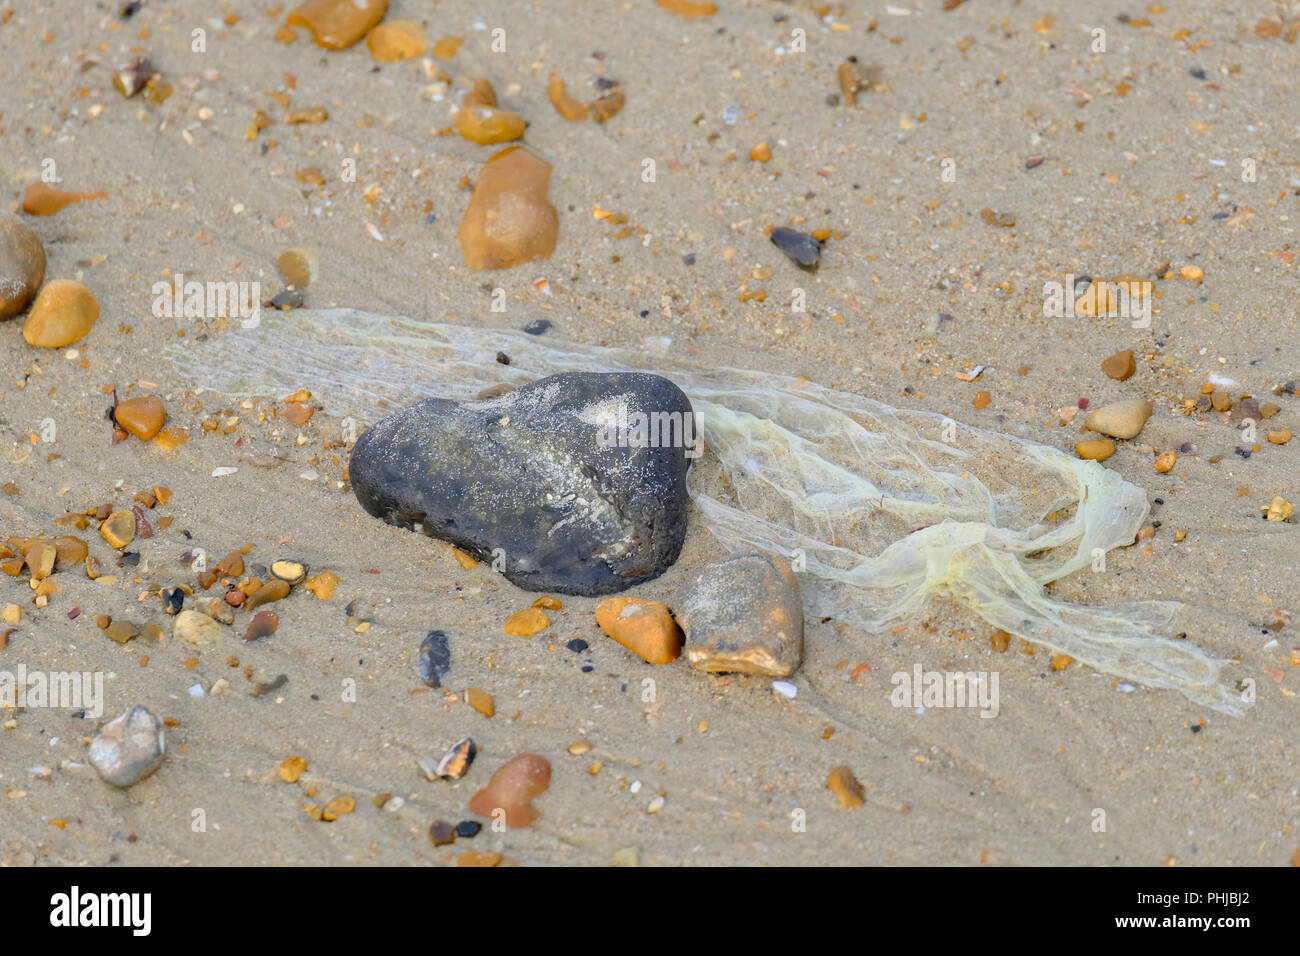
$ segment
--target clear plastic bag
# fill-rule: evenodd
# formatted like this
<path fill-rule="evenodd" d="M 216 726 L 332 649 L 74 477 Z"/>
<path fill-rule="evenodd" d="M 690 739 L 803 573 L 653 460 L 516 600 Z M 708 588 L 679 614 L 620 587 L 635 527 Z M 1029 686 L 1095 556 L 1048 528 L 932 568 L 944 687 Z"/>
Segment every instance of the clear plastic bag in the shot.
<path fill-rule="evenodd" d="M 199 345 L 173 345 L 166 354 L 195 386 L 228 394 L 278 397 L 305 385 L 321 396 L 332 413 L 370 422 L 397 408 L 426 397 L 465 399 L 502 382 L 517 385 L 558 372 L 640 369 L 667 375 L 690 397 L 706 451 L 691 467 L 690 491 L 699 520 L 732 552 L 760 549 L 785 555 L 798 570 L 809 611 L 881 633 L 916 616 L 937 596 L 948 596 L 1009 633 L 1125 680 L 1178 691 L 1199 704 L 1236 715 L 1247 705 L 1218 676 L 1224 663 L 1191 644 L 1159 635 L 1170 628 L 1177 605 L 1156 601 L 1109 608 L 1060 602 L 1044 586 L 1086 567 L 1112 547 L 1131 545 L 1149 510 L 1144 491 L 1107 469 L 1039 444 L 953 422 L 938 415 L 898 408 L 801 379 L 736 369 L 698 369 L 663 358 L 502 330 L 445 325 L 339 309 L 264 315 L 260 328 L 242 329 Z M 498 351 L 510 355 L 509 366 L 496 362 Z"/>

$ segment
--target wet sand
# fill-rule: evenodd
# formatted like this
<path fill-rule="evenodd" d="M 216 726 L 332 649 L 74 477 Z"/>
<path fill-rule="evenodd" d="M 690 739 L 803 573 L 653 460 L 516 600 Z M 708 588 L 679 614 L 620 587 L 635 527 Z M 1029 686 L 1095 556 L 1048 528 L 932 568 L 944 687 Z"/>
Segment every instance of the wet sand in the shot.
<path fill-rule="evenodd" d="M 66 571 L 48 608 L 34 608 L 26 579 L 0 578 L 0 601 L 25 607 L 0 667 L 106 672 L 106 720 L 140 701 L 172 720 L 163 768 L 125 793 L 106 787 L 84 761 L 95 722 L 46 708 L 0 716 L 0 861 L 57 863 L 441 864 L 472 848 L 525 864 L 609 864 L 616 850 L 637 846 L 642 864 L 1287 864 L 1297 848 L 1295 629 L 1262 632 L 1295 598 L 1297 524 L 1261 519 L 1274 496 L 1300 503 L 1295 441 L 1239 457 L 1237 425 L 1180 409 L 1213 374 L 1282 409 L 1268 429 L 1296 428 L 1297 399 L 1271 390 L 1297 377 L 1295 44 L 1254 32 L 1257 17 L 1196 0 L 1154 15 L 1123 4 L 910 4 L 911 16 L 753 2 L 690 23 L 650 4 L 393 2 L 388 18 L 424 19 L 428 37 L 467 36 L 448 73 L 492 79 L 504 103 L 530 121 L 525 144 L 555 166 L 549 197 L 560 213 L 560 241 L 551 260 L 492 274 L 468 271 L 455 236 L 473 177 L 493 151 L 448 134 L 450 95 L 435 103 L 419 61 L 377 66 L 363 44 L 342 52 L 276 43 L 266 1 L 226 12 L 208 3 L 147 4 L 129 20 L 70 0 L 10 2 L 0 17 L 0 164 L 11 210 L 51 158 L 66 188 L 109 194 L 27 222 L 46 246 L 46 280 L 75 277 L 95 293 L 103 313 L 73 358 L 23 342 L 20 319 L 7 322 L 0 397 L 6 537 L 54 531 L 54 518 L 164 484 L 173 525 L 138 545 L 141 565 L 109 586 Z M 153 283 L 173 276 L 283 288 L 274 262 L 290 246 L 315 247 L 324 265 L 306 303 L 505 328 L 548 317 L 556 339 L 643 348 L 792 374 L 1067 449 L 1080 439 L 1078 424 L 1058 426 L 1056 408 L 1143 395 L 1157 407 L 1145 430 L 1105 464 L 1158 498 L 1152 545 L 1111 551 L 1106 574 L 1080 573 L 1056 583 L 1057 597 L 1102 605 L 1149 598 L 1184 602 L 1181 631 L 1257 683 L 1257 705 L 1233 720 L 1163 691 L 1117 692 L 1114 680 L 1076 664 L 1055 672 L 1044 653 L 993 652 L 988 625 L 948 604 L 886 636 L 809 620 L 796 699 L 774 695 L 769 681 L 644 664 L 598 631 L 594 599 L 567 598 L 545 637 L 507 637 L 502 622 L 534 600 L 482 566 L 464 571 L 447 546 L 370 519 L 344 487 L 340 420 L 326 407 L 300 430 L 258 418 L 276 404 L 195 392 L 160 355 L 178 336 L 225 335 L 216 322 L 153 316 Z M 242 645 L 243 613 L 219 649 L 111 643 L 94 624 L 101 613 L 171 626 L 149 584 L 193 583 L 177 558 L 197 546 L 216 556 L 251 542 L 250 563 L 294 556 L 343 579 L 328 602 L 299 590 L 276 607 L 282 623 L 273 638 Z M 469 819 L 466 802 L 504 760 L 527 750 L 547 756 L 555 772 L 535 826 L 434 848 L 424 834 L 432 821 Z M 1044 284 L 1071 276 L 1156 276 L 1152 329 L 1114 318 L 1044 317 Z M 891 674 L 923 668 L 1000 672 L 1001 714 L 893 708 Z M 170 455 L 133 439 L 111 445 L 107 388 L 159 395 L 191 440 Z M 435 627 L 452 636 L 451 692 L 477 686 L 496 697 L 493 719 L 420 684 L 413 665 L 421 637 Z M 628 106 L 607 124 L 564 122 L 545 97 L 552 70 L 585 99 L 601 74 L 618 80 Z M 798 271 L 764 236 L 778 224 L 834 230 L 816 275 Z M 675 567 L 631 593 L 663 601 L 722 548 L 697 522 Z M 146 52 L 177 91 L 160 105 L 112 88 L 111 69 Z M 480 747 L 473 771 L 460 783 L 426 782 L 415 764 L 469 734 Z M 274 93 L 330 111 L 327 122 L 244 133 L 257 108 L 282 118 Z M 881 68 L 879 87 L 832 107 L 836 66 L 850 55 Z M 825 780 L 842 763 L 864 784 L 866 805 L 841 811 Z M 1138 372 L 1122 384 L 1102 374 L 1101 360 L 1131 347 Z M 346 794 L 357 810 L 330 824 L 306 809 Z M 1151 454 L 1188 442 L 1199 450 L 1158 475 Z M 279 780 L 278 764 L 295 753 L 310 763 L 297 785 Z M 285 673 L 279 694 L 254 699 L 247 688 Z M 113 554 L 92 527 L 79 535 L 111 566 Z M 55 446 L 29 439 L 47 417 L 58 426 Z M 311 189 L 293 175 L 314 164 L 330 181 Z M 627 239 L 593 208 L 627 215 Z M 1091 27 L 1106 29 L 1107 53 L 1090 53 Z M 1013 214 L 1014 227 L 989 225 L 983 210 Z M 207 53 L 190 52 L 193 28 L 207 29 Z M 807 31 L 807 53 L 789 51 L 795 26 Z M 489 50 L 494 26 L 506 27 L 506 52 Z M 795 288 L 806 292 L 807 314 L 790 312 Z M 773 150 L 767 164 L 747 158 L 760 141 Z M 190 696 L 223 678 L 229 694 Z M 490 310 L 495 287 L 506 289 L 506 312 Z M 230 435 L 201 427 L 239 417 Z M 986 364 L 975 383 L 954 375 Z"/>

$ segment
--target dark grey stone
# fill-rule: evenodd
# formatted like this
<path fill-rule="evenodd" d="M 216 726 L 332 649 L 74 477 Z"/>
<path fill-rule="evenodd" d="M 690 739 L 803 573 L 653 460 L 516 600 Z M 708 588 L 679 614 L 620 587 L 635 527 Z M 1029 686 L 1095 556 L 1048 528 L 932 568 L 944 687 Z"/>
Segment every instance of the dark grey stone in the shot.
<path fill-rule="evenodd" d="M 669 380 L 649 373 L 584 373 L 554 375 L 486 400 L 462 402 L 430 398 L 378 422 L 357 440 L 349 469 L 355 494 L 367 512 L 402 528 L 415 526 L 498 568 L 515 585 L 528 590 L 592 596 L 616 592 L 659 575 L 676 560 L 685 537 L 687 508 L 686 478 L 695 438 L 693 414 L 688 398 Z"/>

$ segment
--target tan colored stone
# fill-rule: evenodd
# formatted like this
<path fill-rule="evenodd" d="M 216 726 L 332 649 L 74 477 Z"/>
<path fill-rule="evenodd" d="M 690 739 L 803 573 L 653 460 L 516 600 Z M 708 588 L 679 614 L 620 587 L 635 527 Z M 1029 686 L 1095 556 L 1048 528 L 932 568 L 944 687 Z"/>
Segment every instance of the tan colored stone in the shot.
<path fill-rule="evenodd" d="M 214 645 L 221 639 L 223 631 L 217 621 L 205 614 L 192 610 L 183 610 L 176 617 L 173 627 L 173 636 L 178 640 L 202 647 Z"/>
<path fill-rule="evenodd" d="M 1142 430 L 1153 411 L 1153 403 L 1142 399 L 1128 399 L 1111 403 L 1090 412 L 1086 417 L 1084 423 L 1087 428 L 1113 438 L 1128 439 L 1136 437 Z"/>
<path fill-rule="evenodd" d="M 734 557 L 705 567 L 683 590 L 674 603 L 685 635 L 685 655 L 692 668 L 708 672 L 737 672 L 779 677 L 789 677 L 801 664 L 803 648 L 803 611 L 798 581 L 784 560 L 764 554 L 751 554 Z"/>

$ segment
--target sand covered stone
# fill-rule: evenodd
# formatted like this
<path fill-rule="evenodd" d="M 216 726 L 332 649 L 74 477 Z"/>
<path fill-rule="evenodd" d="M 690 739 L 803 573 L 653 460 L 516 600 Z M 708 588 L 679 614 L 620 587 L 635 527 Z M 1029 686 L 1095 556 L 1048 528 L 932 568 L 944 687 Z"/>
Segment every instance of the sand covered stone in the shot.
<path fill-rule="evenodd" d="M 142 440 L 150 440 L 161 430 L 166 418 L 165 406 L 161 400 L 154 396 L 137 396 L 120 402 L 114 412 L 115 421 L 127 432 Z"/>
<path fill-rule="evenodd" d="M 654 664 L 670 663 L 681 655 L 682 634 L 666 604 L 631 597 L 616 597 L 607 599 L 598 606 L 596 614 L 598 624 L 606 634 L 648 662 Z"/>
<path fill-rule="evenodd" d="M 784 562 L 762 553 L 738 556 L 706 567 L 685 587 L 674 605 L 686 635 L 685 655 L 694 669 L 710 672 L 739 672 L 786 678 L 801 664 L 803 645 L 803 612 L 799 586 L 795 575 Z"/>
<path fill-rule="evenodd" d="M 523 147 L 509 147 L 490 158 L 481 169 L 458 233 L 466 264 L 473 270 L 502 269 L 550 257 L 554 250 L 558 233 L 558 214 L 547 198 L 552 167 Z"/>
<path fill-rule="evenodd" d="M 0 211 L 0 322 L 21 313 L 36 295 L 45 274 L 46 259 L 42 244 L 36 234 L 17 217 L 6 211 Z"/>
<path fill-rule="evenodd" d="M 115 786 L 127 788 L 154 772 L 162 764 L 165 754 L 164 728 L 161 721 L 146 707 L 139 705 L 105 725 L 93 738 L 89 748 L 89 761 L 104 781 Z"/>
<path fill-rule="evenodd" d="M 549 788 L 552 768 L 546 759 L 536 754 L 524 753 L 513 758 L 496 771 L 485 786 L 469 802 L 469 811 L 481 817 L 495 817 L 498 811 L 504 811 L 504 821 L 507 828 L 527 828 L 542 815 L 532 804 L 532 800 Z"/>
<path fill-rule="evenodd" d="M 354 447 L 349 468 L 355 494 L 366 511 L 396 526 L 420 528 L 484 562 L 498 560 L 508 580 L 527 590 L 591 596 L 612 593 L 657 576 L 677 559 L 685 536 L 687 508 L 686 477 L 694 431 L 690 401 L 671 381 L 649 373 L 568 373 L 543 378 L 498 397 L 461 403 L 429 398 L 383 420 L 362 434 Z"/>
<path fill-rule="evenodd" d="M 303 27 L 310 31 L 316 44 L 324 49 L 341 50 L 351 46 L 357 42 L 381 21 L 388 9 L 388 0 L 307 0 L 289 12 L 286 23 L 290 26 Z"/>
<path fill-rule="evenodd" d="M 1153 411 L 1152 403 L 1142 399 L 1127 399 L 1108 404 L 1091 412 L 1086 416 L 1084 424 L 1088 428 L 1113 438 L 1128 439 L 1136 437 L 1142 430 Z"/>
<path fill-rule="evenodd" d="M 198 611 L 184 610 L 177 615 L 173 625 L 173 636 L 178 640 L 201 647 L 213 645 L 221 639 L 223 631 L 220 624 L 212 618 Z"/>
<path fill-rule="evenodd" d="M 23 338 L 34 347 L 61 348 L 77 342 L 90 331 L 99 315 L 99 304 L 91 292 L 79 282 L 60 279 L 48 283 L 40 290 L 24 324 Z"/>

